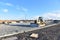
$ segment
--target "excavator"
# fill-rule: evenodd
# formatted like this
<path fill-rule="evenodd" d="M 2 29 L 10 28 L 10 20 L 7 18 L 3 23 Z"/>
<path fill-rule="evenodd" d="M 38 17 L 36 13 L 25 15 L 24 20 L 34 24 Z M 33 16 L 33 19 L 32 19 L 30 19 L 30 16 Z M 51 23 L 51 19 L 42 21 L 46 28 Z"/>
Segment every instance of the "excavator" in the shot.
<path fill-rule="evenodd" d="M 42 17 L 38 17 L 38 18 L 36 21 L 35 19 L 35 23 L 39 25 L 40 26 L 45 26 L 47 24 L 43 21 Z"/>

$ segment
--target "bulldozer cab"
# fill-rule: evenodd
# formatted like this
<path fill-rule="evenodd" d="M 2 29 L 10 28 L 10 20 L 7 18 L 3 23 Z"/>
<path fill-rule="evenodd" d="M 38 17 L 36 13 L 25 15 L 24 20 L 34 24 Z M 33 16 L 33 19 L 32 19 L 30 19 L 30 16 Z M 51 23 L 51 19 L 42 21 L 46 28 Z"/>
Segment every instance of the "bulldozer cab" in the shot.
<path fill-rule="evenodd" d="M 43 22 L 42 18 L 43 19 L 44 18 L 40 17 L 38 18 L 38 22 Z"/>
<path fill-rule="evenodd" d="M 41 17 L 40 16 L 37 20 L 37 24 L 40 26 L 45 26 L 45 22 L 43 22 L 43 18 Z"/>

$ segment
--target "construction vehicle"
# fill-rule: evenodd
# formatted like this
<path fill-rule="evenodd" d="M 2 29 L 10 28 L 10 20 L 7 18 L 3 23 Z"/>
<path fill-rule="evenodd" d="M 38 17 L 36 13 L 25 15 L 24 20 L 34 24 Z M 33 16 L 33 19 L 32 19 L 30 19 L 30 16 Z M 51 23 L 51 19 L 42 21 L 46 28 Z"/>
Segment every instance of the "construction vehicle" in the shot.
<path fill-rule="evenodd" d="M 44 23 L 42 17 L 38 17 L 37 21 L 36 19 L 35 22 L 35 23 L 39 25 L 40 26 L 45 26 L 46 25 L 45 22 Z"/>

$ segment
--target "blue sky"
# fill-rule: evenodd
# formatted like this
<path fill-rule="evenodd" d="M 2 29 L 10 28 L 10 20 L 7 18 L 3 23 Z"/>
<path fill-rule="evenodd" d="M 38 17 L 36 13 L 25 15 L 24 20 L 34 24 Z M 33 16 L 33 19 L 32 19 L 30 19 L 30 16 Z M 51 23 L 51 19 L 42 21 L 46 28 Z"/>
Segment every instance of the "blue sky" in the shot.
<path fill-rule="evenodd" d="M 7 20 L 7 19 L 10 20 L 14 20 L 18 19 L 16 20 L 27 19 L 34 19 L 38 17 L 39 16 L 41 16 L 47 19 L 50 19 L 48 18 L 53 19 L 60 19 L 60 0 L 0 0 L 0 19 Z"/>

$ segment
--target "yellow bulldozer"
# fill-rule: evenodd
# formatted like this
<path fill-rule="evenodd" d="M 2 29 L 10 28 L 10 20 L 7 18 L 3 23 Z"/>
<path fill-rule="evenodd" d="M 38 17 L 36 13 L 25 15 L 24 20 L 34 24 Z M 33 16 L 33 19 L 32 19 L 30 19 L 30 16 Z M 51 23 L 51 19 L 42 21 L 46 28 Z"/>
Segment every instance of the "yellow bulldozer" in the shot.
<path fill-rule="evenodd" d="M 35 19 L 35 23 L 39 25 L 40 26 L 45 26 L 47 24 L 43 21 L 42 17 L 38 17 L 38 18 L 36 21 Z"/>

